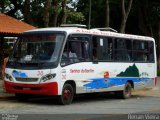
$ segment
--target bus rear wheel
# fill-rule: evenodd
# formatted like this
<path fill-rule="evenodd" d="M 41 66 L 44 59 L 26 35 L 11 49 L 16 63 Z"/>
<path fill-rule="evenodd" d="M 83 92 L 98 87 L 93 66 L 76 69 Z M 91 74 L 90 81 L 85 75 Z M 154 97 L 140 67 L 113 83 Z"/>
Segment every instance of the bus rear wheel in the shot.
<path fill-rule="evenodd" d="M 129 82 L 128 81 L 125 85 L 123 90 L 121 91 L 116 91 L 115 93 L 116 97 L 124 99 L 127 99 L 131 97 L 132 89 L 131 83 Z"/>
<path fill-rule="evenodd" d="M 73 97 L 74 96 L 73 87 L 69 84 L 65 84 L 63 87 L 62 94 L 63 95 L 59 96 L 58 100 L 59 104 L 63 105 L 67 105 L 72 103 Z"/>
<path fill-rule="evenodd" d="M 127 99 L 131 97 L 132 89 L 131 83 L 129 82 L 127 82 L 124 87 L 124 89 L 121 94 L 123 99 Z"/>

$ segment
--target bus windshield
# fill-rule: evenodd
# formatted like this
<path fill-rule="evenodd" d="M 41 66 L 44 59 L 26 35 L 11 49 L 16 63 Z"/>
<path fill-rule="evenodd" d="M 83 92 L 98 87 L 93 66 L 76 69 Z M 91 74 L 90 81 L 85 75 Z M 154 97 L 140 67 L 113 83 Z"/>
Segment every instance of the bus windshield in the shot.
<path fill-rule="evenodd" d="M 56 62 L 58 59 L 59 54 L 62 43 L 64 38 L 64 34 L 58 34 L 50 33 L 46 34 L 42 33 L 44 34 L 27 34 L 22 35 L 18 41 L 16 43 L 14 47 L 13 53 L 10 57 L 9 61 L 11 62 L 28 63 L 51 63 Z"/>

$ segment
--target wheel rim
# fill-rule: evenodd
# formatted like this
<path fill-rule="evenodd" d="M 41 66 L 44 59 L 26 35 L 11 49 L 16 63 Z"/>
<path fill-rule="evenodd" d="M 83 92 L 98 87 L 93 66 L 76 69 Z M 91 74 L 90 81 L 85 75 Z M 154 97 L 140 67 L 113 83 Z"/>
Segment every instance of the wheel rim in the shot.
<path fill-rule="evenodd" d="M 130 96 L 131 94 L 131 87 L 128 85 L 127 85 L 125 90 L 125 94 L 126 96 Z"/>
<path fill-rule="evenodd" d="M 63 98 L 65 102 L 67 102 L 71 100 L 72 93 L 71 92 L 69 89 L 65 89 L 63 93 Z"/>

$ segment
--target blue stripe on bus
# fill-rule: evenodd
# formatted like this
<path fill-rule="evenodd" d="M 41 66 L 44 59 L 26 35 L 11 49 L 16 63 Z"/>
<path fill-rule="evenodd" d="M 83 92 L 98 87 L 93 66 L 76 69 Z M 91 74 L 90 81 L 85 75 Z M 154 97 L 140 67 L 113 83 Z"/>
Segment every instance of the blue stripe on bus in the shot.
<path fill-rule="evenodd" d="M 139 82 L 139 83 L 141 82 L 146 83 L 150 81 L 152 79 L 148 78 L 94 78 L 89 80 L 93 80 L 91 82 L 84 85 L 87 89 L 94 89 L 107 88 L 115 86 L 127 84 L 125 83 L 129 80 L 130 80 L 137 83 Z"/>

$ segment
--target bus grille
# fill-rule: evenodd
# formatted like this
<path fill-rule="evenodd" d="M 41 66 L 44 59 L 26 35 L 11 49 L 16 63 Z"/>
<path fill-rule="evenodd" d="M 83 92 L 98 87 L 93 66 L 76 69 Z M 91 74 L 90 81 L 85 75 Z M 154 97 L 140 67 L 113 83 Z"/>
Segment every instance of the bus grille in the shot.
<path fill-rule="evenodd" d="M 16 78 L 15 77 L 16 81 L 23 82 L 37 82 L 38 80 L 38 78 Z"/>

